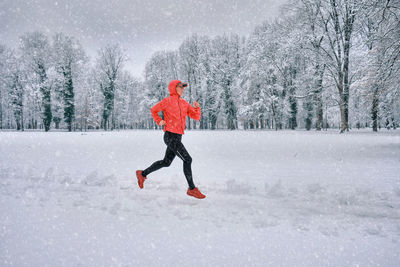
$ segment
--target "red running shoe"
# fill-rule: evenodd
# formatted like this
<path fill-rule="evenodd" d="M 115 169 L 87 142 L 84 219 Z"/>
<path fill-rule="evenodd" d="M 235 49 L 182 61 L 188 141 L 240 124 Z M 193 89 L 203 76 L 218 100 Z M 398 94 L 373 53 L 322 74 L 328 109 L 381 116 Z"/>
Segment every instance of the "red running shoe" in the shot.
<path fill-rule="evenodd" d="M 188 188 L 190 189 L 187 190 L 187 195 L 192 196 L 196 198 L 202 199 L 206 197 L 205 195 L 201 193 L 197 187 L 193 189 Z"/>
<path fill-rule="evenodd" d="M 138 170 L 137 169 L 136 174 L 138 180 L 138 184 L 141 189 L 143 188 L 143 184 L 146 178 L 146 176 L 145 178 L 142 174 L 143 171 L 142 170 Z"/>

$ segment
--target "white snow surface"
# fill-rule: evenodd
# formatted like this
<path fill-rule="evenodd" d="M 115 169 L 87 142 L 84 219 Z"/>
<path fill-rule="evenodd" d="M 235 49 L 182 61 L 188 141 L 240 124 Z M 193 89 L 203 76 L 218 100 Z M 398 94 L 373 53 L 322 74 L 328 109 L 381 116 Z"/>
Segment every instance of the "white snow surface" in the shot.
<path fill-rule="evenodd" d="M 113 132 L 0 132 L 0 266 L 400 266 L 400 131 L 384 131 L 377 133 L 356 130 L 343 134 L 332 131 L 322 132 L 288 131 L 186 131 L 182 140 L 193 159 L 192 167 L 195 185 L 208 197 L 202 200 L 186 196 L 187 183 L 183 173 L 181 160 L 176 158 L 170 167 L 161 169 L 149 175 L 143 189 L 139 189 L 135 175 L 136 169 L 143 169 L 164 156 L 163 131 L 138 130 Z"/>

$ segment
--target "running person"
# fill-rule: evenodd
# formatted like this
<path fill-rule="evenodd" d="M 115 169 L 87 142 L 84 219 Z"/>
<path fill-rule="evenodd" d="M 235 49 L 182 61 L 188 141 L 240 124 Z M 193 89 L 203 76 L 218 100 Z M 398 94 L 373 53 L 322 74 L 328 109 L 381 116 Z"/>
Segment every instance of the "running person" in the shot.
<path fill-rule="evenodd" d="M 169 88 L 170 97 L 165 98 L 151 108 L 152 115 L 157 124 L 164 127 L 164 141 L 167 146 L 164 159 L 155 162 L 145 170 L 137 170 L 136 173 L 139 187 L 142 188 L 147 175 L 161 168 L 170 166 L 176 155 L 183 160 L 183 170 L 189 186 L 187 193 L 190 196 L 198 198 L 205 198 L 206 196 L 200 192 L 198 188 L 194 186 L 191 167 L 192 159 L 187 151 L 181 141 L 184 133 L 187 114 L 191 119 L 200 120 L 201 115 L 200 104 L 194 100 L 193 107 L 185 100 L 181 98 L 184 88 L 189 84 L 176 80 L 172 80 L 169 85 L 168 90 Z M 157 114 L 162 110 L 164 114 L 164 120 Z"/>

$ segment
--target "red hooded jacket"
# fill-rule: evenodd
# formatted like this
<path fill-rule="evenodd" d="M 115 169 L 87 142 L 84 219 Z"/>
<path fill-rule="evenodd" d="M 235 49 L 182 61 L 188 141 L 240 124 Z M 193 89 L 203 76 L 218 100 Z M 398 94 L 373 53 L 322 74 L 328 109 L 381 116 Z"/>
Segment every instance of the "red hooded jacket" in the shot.
<path fill-rule="evenodd" d="M 163 111 L 165 124 L 164 127 L 164 132 L 167 131 L 179 134 L 184 134 L 184 132 L 186 121 L 186 115 L 195 120 L 200 120 L 201 116 L 201 112 L 200 108 L 195 108 L 190 105 L 187 101 L 183 99 L 178 95 L 176 91 L 176 86 L 182 81 L 176 80 L 172 80 L 170 83 L 168 88 L 170 93 L 169 97 L 165 98 L 151 108 L 151 114 L 158 125 L 162 119 L 158 114 L 161 111 Z"/>

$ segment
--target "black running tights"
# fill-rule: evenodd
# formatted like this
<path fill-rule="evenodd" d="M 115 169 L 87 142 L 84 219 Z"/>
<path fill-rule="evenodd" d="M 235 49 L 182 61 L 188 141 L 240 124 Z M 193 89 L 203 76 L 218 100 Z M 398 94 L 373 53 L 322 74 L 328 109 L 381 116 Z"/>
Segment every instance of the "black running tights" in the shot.
<path fill-rule="evenodd" d="M 176 155 L 183 160 L 183 170 L 187 180 L 190 189 L 196 188 L 193 182 L 191 166 L 192 161 L 191 157 L 185 148 L 181 141 L 183 135 L 166 131 L 164 134 L 164 141 L 167 147 L 165 154 L 164 159 L 155 162 L 149 167 L 143 171 L 142 175 L 146 177 L 149 174 L 161 168 L 170 166 Z"/>

